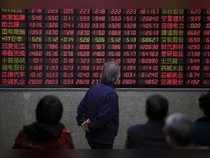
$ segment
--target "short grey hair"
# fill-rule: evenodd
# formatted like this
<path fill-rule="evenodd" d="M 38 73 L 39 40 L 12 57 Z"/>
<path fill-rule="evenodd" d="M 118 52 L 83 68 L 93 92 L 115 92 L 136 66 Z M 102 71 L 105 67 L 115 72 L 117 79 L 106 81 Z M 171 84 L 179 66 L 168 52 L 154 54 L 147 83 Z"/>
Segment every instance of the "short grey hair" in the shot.
<path fill-rule="evenodd" d="M 109 62 L 104 63 L 104 66 L 102 76 L 102 81 L 107 82 L 109 82 L 113 83 L 119 79 L 120 73 L 120 66 L 113 61 L 109 61 Z"/>
<path fill-rule="evenodd" d="M 186 146 L 191 144 L 192 138 L 192 121 L 185 115 L 181 113 L 174 113 L 167 117 L 164 128 L 164 131 L 166 135 L 169 139 L 169 143 L 179 146 Z"/>

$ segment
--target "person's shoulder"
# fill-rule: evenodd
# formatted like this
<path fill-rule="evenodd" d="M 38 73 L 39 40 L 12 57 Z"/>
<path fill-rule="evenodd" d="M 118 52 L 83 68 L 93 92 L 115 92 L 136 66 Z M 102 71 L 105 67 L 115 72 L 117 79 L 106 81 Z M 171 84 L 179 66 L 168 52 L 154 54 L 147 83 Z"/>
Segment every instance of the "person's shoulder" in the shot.
<path fill-rule="evenodd" d="M 116 96 L 116 90 L 112 87 L 108 85 L 102 83 L 98 83 L 98 84 L 92 86 L 90 89 L 91 90 L 99 92 L 103 92 L 103 94 L 115 94 Z"/>
<path fill-rule="evenodd" d="M 197 132 L 195 133 L 200 132 L 202 131 L 203 133 L 205 131 L 207 134 L 210 130 L 210 120 L 203 117 L 204 118 L 200 118 L 195 121 L 192 126 L 193 128 L 193 132 Z"/>
<path fill-rule="evenodd" d="M 93 90 L 107 89 L 109 89 L 109 87 L 101 83 L 96 84 L 92 85 L 89 89 L 90 91 Z"/>
<path fill-rule="evenodd" d="M 63 135 L 70 135 L 71 133 L 71 132 L 68 128 L 64 127 L 61 133 Z"/>
<path fill-rule="evenodd" d="M 22 147 L 26 146 L 27 142 L 28 142 L 28 138 L 26 134 L 23 129 L 19 131 L 17 137 L 15 139 L 15 144 L 13 145 L 13 149 L 24 148 Z"/>
<path fill-rule="evenodd" d="M 137 132 L 138 133 L 140 132 L 144 129 L 145 125 L 143 124 L 138 124 L 134 125 L 128 128 L 127 132 L 128 134 L 132 134 Z"/>
<path fill-rule="evenodd" d="M 210 118 L 204 116 L 204 117 L 199 118 L 194 122 L 197 123 L 202 123 L 207 122 L 205 123 L 210 123 Z"/>
<path fill-rule="evenodd" d="M 114 90 L 114 88 L 110 86 L 103 83 L 99 83 L 101 84 L 98 84 L 98 86 L 105 89 Z"/>
<path fill-rule="evenodd" d="M 69 149 L 73 149 L 74 147 L 73 140 L 72 139 L 70 130 L 68 128 L 64 128 L 61 133 L 61 135 L 59 139 L 58 138 L 58 142 L 62 145 L 63 148 Z"/>
<path fill-rule="evenodd" d="M 16 138 L 17 141 L 20 140 L 28 139 L 28 135 L 27 134 L 24 130 L 25 129 L 21 129 L 18 133 L 18 134 Z"/>
<path fill-rule="evenodd" d="M 68 128 L 64 128 L 61 132 L 59 139 L 58 139 L 61 144 L 65 144 L 65 142 L 69 141 L 69 140 L 71 136 L 70 130 Z"/>

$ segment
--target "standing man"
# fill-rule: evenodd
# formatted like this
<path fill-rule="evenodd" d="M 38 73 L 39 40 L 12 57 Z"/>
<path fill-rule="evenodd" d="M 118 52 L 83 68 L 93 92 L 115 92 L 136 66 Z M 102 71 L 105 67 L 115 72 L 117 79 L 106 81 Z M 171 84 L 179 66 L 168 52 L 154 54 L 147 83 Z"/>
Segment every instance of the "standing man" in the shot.
<path fill-rule="evenodd" d="M 117 135 L 119 124 L 119 111 L 118 96 L 114 87 L 114 83 L 118 80 L 120 73 L 120 69 L 119 65 L 118 65 L 113 62 L 108 62 L 104 64 L 102 76 L 101 83 L 95 85 L 90 88 L 84 97 L 79 106 L 77 110 L 77 116 L 76 118 L 78 125 L 82 127 L 86 132 L 86 136 L 88 143 L 92 149 L 112 149 L 113 147 L 114 139 Z"/>

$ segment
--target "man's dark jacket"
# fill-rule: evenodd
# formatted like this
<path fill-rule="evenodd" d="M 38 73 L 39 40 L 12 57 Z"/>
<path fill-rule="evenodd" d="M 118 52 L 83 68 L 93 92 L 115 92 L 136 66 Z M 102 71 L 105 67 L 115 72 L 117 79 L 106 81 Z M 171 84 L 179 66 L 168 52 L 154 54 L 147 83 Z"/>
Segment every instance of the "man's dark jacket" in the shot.
<path fill-rule="evenodd" d="M 164 122 L 149 121 L 145 124 L 141 124 L 130 127 L 127 132 L 126 148 L 130 149 L 149 148 L 168 148 L 168 146 L 165 140 L 165 137 L 163 131 Z"/>
<path fill-rule="evenodd" d="M 203 118 L 200 118 L 194 122 L 193 127 L 193 133 L 192 137 L 193 139 L 193 143 L 196 145 L 206 146 L 210 146 L 210 118 L 206 117 L 201 117 Z"/>
<path fill-rule="evenodd" d="M 105 83 L 102 83 L 95 85 L 90 88 L 81 102 L 77 110 L 77 117 L 76 117 L 78 125 L 81 125 L 85 120 L 89 118 L 91 121 L 90 131 L 86 133 L 86 137 L 89 142 L 105 144 L 113 144 L 114 139 L 117 134 L 119 125 L 119 113 L 118 96 L 114 88 L 113 84 Z"/>

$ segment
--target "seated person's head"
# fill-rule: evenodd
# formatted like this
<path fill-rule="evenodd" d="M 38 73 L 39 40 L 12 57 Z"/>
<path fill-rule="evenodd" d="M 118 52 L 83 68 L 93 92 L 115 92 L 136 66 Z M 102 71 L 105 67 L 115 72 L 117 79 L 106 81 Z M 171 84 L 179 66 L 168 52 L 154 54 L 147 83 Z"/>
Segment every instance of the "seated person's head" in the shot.
<path fill-rule="evenodd" d="M 43 97 L 39 102 L 36 109 L 36 116 L 37 122 L 50 125 L 55 125 L 59 123 L 61 119 L 63 112 L 63 106 L 61 102 L 57 97 L 50 95 Z"/>
<path fill-rule="evenodd" d="M 158 121 L 164 121 L 164 120 L 166 117 L 168 113 L 168 108 L 169 104 L 167 99 L 165 97 L 158 95 L 152 95 L 154 96 L 150 96 L 146 101 L 146 114 L 149 120 Z"/>
<path fill-rule="evenodd" d="M 116 82 L 119 78 L 120 74 L 120 69 L 119 65 L 112 61 L 108 62 L 107 61 L 104 65 L 102 76 L 102 82 L 108 83 L 112 83 Z"/>
<path fill-rule="evenodd" d="M 48 149 L 52 150 L 57 149 L 70 149 L 74 148 L 73 142 L 71 138 L 71 136 L 68 130 L 60 121 L 62 116 L 63 110 L 63 106 L 61 102 L 57 97 L 50 95 L 46 96 L 44 96 L 38 103 L 37 107 L 36 108 L 36 122 L 33 122 L 33 123 L 23 127 L 23 128 L 18 135 L 15 141 L 15 143 L 13 147 L 15 149 Z M 66 141 L 61 141 L 61 140 L 65 140 Z"/>
<path fill-rule="evenodd" d="M 206 116 L 210 118 L 210 92 L 208 92 L 208 93 L 201 96 L 200 95 L 199 102 L 199 106 L 200 108 Z"/>
<path fill-rule="evenodd" d="M 168 117 L 167 117 L 164 128 L 164 131 L 166 135 L 166 141 L 171 145 L 175 147 L 179 147 L 186 146 L 190 145 L 192 140 L 192 122 L 188 117 L 183 114 L 178 113 L 174 113 L 176 114 L 173 114 Z"/>

